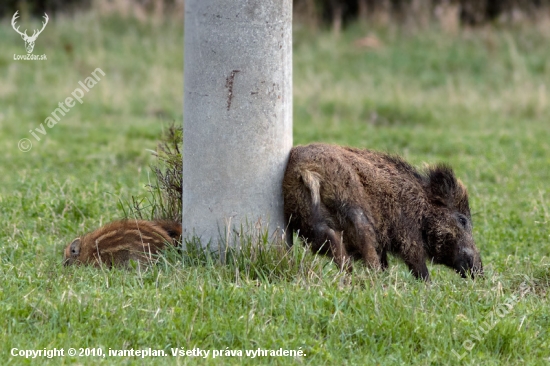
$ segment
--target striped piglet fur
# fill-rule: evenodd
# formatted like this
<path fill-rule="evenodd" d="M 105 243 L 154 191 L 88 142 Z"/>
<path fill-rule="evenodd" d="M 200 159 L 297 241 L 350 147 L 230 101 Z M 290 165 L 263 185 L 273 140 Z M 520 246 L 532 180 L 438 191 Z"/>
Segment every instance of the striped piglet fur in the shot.
<path fill-rule="evenodd" d="M 182 231 L 180 222 L 161 220 L 150 221 L 129 219 L 112 222 L 94 231 L 73 240 L 64 250 L 64 265 L 83 264 L 98 266 L 104 265 L 108 267 L 117 266 L 125 266 L 132 260 L 144 263 L 152 260 L 153 256 L 168 245 L 175 245 L 181 238 Z"/>

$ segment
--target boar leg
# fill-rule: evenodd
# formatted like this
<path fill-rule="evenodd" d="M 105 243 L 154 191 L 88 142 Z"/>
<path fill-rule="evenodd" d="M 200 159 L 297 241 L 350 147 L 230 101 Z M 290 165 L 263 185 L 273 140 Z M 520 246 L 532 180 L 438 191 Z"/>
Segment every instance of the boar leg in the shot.
<path fill-rule="evenodd" d="M 313 226 L 314 236 L 314 247 L 320 248 L 328 243 L 331 252 L 335 262 L 340 270 L 345 270 L 350 273 L 352 269 L 351 260 L 342 242 L 342 232 L 337 232 L 331 228 L 324 222 L 319 222 Z"/>
<path fill-rule="evenodd" d="M 357 237 L 356 238 L 358 246 L 362 256 L 362 258 L 366 265 L 375 270 L 379 270 L 381 266 L 380 259 L 376 250 L 376 236 L 372 224 L 362 210 L 357 208 L 350 211 L 349 217 L 356 232 Z"/>
<path fill-rule="evenodd" d="M 317 174 L 306 171 L 302 176 L 305 185 L 309 188 L 311 196 L 311 203 L 309 224 L 314 238 L 313 247 L 316 251 L 320 251 L 328 242 L 330 250 L 335 262 L 338 266 L 340 270 L 345 270 L 349 273 L 352 269 L 351 260 L 343 244 L 341 231 L 336 231 L 329 226 L 331 216 L 330 212 L 321 201 L 320 196 L 320 179 Z"/>
<path fill-rule="evenodd" d="M 428 269 L 424 261 L 421 263 L 407 263 L 412 273 L 417 279 L 421 279 L 427 282 L 430 280 L 429 275 Z"/>
<path fill-rule="evenodd" d="M 368 238 L 364 237 L 366 240 L 362 243 L 361 250 L 362 258 L 366 265 L 375 270 L 380 270 L 381 268 L 380 261 L 378 257 L 378 255 L 375 248 L 369 242 Z"/>
<path fill-rule="evenodd" d="M 380 256 L 380 260 L 381 268 L 383 271 L 387 269 L 388 265 L 387 254 L 387 250 L 385 249 L 384 248 Z"/>
<path fill-rule="evenodd" d="M 285 216 L 285 221 L 287 225 L 287 226 L 284 232 L 284 240 L 286 244 L 287 249 L 290 249 L 293 245 L 293 235 L 294 229 L 291 225 L 291 222 L 290 217 Z"/>
<path fill-rule="evenodd" d="M 411 250 L 403 256 L 405 262 L 414 276 L 419 279 L 423 279 L 425 281 L 429 281 L 429 274 L 428 269 L 426 263 L 426 257 L 424 253 L 423 249 L 418 248 L 414 245 L 410 246 Z"/>

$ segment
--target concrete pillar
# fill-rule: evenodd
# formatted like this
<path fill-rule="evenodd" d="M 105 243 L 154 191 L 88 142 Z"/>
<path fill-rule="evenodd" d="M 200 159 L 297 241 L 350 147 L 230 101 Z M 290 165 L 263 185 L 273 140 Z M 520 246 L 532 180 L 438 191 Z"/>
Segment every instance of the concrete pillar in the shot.
<path fill-rule="evenodd" d="M 273 238 L 282 238 L 282 230 L 285 226 L 283 215 L 282 179 L 292 141 L 292 0 L 186 0 L 185 9 L 184 72 L 183 203 L 183 237 L 198 236 L 203 246 L 211 242 L 212 248 L 234 244 L 235 232 L 245 231 L 251 234 L 267 230 Z"/>

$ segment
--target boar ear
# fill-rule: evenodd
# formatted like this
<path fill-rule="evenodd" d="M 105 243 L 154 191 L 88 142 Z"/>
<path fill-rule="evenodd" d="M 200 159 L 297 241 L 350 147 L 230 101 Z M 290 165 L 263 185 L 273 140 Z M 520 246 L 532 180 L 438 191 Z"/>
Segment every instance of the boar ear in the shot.
<path fill-rule="evenodd" d="M 460 179 L 457 179 L 457 182 L 458 188 L 454 195 L 454 204 L 458 209 L 461 212 L 465 214 L 469 217 L 470 217 L 470 212 L 468 195 L 467 190 L 465 186 Z"/>
<path fill-rule="evenodd" d="M 430 201 L 436 204 L 450 207 L 457 205 L 458 202 L 461 201 L 464 194 L 464 186 L 458 182 L 451 167 L 443 164 L 429 167 L 427 171 L 427 189 Z"/>

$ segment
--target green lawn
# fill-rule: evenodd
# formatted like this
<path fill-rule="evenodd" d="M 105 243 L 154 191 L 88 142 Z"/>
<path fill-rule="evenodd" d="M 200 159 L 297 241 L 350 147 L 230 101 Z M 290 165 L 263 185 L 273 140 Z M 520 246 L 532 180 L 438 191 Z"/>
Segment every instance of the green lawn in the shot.
<path fill-rule="evenodd" d="M 428 30 L 353 27 L 337 37 L 327 32 L 312 33 L 296 26 L 294 42 L 294 144 L 322 141 L 371 148 L 399 154 L 419 167 L 425 162 L 449 162 L 470 191 L 476 242 L 481 251 L 486 277 L 466 281 L 446 267 L 429 266 L 433 281 L 428 285 L 414 279 L 401 261 L 390 257 L 390 270 L 373 274 L 358 263 L 351 278 L 338 273 L 335 265 L 297 245 L 287 255 L 278 248 L 252 248 L 223 265 L 197 254 L 183 257 L 172 251 L 153 268 L 102 270 L 91 268 L 64 268 L 61 264 L 62 248 L 77 235 L 125 215 L 132 197 L 147 197 L 146 185 L 155 181 L 149 166 L 154 162 L 147 149 L 154 149 L 168 123 L 182 120 L 183 25 L 168 23 L 156 26 L 115 18 L 102 20 L 90 14 L 71 18 L 53 18 L 36 42 L 34 54 L 47 54 L 47 61 L 13 61 L 13 54 L 25 54 L 24 43 L 4 18 L 0 26 L 1 51 L 0 56 L 0 277 L 0 354 L 4 364 L 29 364 L 31 360 L 11 356 L 12 349 L 94 348 L 111 349 L 157 349 L 166 351 L 167 357 L 86 357 L 36 358 L 34 364 L 130 364 L 308 364 L 315 365 L 496 364 L 541 365 L 550 363 L 550 116 L 550 32 L 541 25 L 528 28 L 463 30 L 459 35 L 447 35 L 435 28 Z M 45 136 L 35 130 L 98 66 L 106 75 L 51 128 L 44 126 Z M 302 350 L 303 357 L 246 357 L 245 350 Z M 171 349 L 194 349 L 210 350 L 209 358 L 171 356 Z M 353 41 L 370 34 L 381 40 L 381 48 L 358 48 Z M 34 144 L 28 153 L 18 150 L 18 142 L 25 137 Z M 243 356 L 223 356 L 225 350 L 243 350 Z M 213 350 L 223 350 L 221 357 L 213 358 Z"/>

